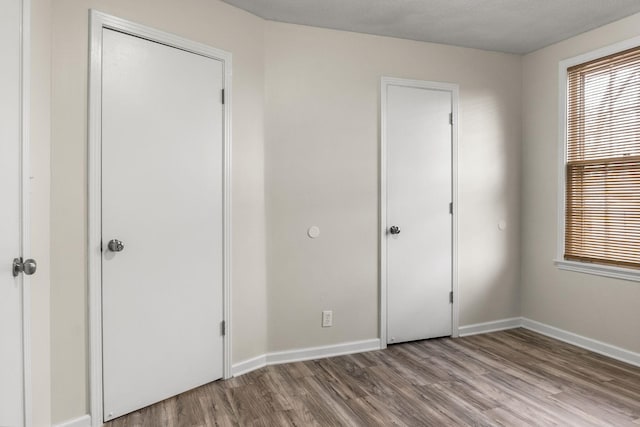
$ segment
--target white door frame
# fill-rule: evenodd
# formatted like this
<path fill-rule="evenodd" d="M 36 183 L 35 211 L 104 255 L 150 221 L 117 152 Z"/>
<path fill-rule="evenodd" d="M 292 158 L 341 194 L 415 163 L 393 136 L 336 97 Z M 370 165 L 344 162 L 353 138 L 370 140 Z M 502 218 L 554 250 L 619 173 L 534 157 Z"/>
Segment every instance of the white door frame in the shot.
<path fill-rule="evenodd" d="M 380 99 L 381 110 L 380 131 L 380 204 L 379 208 L 380 222 L 379 234 L 380 238 L 379 246 L 380 266 L 380 321 L 379 325 L 380 331 L 380 349 L 387 348 L 387 299 L 388 295 L 387 244 L 387 153 L 388 142 L 386 135 L 387 103 L 387 90 L 389 86 L 398 86 L 446 91 L 450 92 L 452 97 L 452 199 L 453 204 L 452 225 L 452 290 L 454 296 L 452 310 L 452 337 L 458 337 L 459 311 L 458 272 L 458 187 L 457 177 L 458 133 L 458 110 L 459 88 L 457 84 L 405 79 L 383 76 L 381 80 Z"/>
<path fill-rule="evenodd" d="M 96 11 L 91 9 L 90 16 L 89 99 L 88 120 L 88 261 L 90 376 L 90 411 L 93 426 L 101 426 L 103 418 L 102 355 L 101 279 L 102 275 L 101 262 L 101 163 L 102 69 L 102 31 L 104 27 L 221 61 L 223 65 L 223 86 L 225 93 L 223 117 L 223 149 L 224 153 L 223 200 L 223 319 L 227 328 L 223 340 L 223 374 L 225 379 L 231 377 L 231 269 L 231 101 L 232 57 L 231 53 L 164 32 Z"/>

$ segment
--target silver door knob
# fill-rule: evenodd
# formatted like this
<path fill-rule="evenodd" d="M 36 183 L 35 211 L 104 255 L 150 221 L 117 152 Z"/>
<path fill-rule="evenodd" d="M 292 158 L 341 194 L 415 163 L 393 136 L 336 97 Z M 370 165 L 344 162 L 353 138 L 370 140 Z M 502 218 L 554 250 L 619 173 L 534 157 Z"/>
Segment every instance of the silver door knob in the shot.
<path fill-rule="evenodd" d="M 400 234 L 400 228 L 397 226 L 391 226 L 389 230 L 390 234 L 395 235 Z"/>
<path fill-rule="evenodd" d="M 37 265 L 36 261 L 32 259 L 28 259 L 24 261 L 20 258 L 15 258 L 13 261 L 13 275 L 15 278 L 18 274 L 22 272 L 26 275 L 33 275 L 37 269 Z"/>
<path fill-rule="evenodd" d="M 124 246 L 123 242 L 120 241 L 116 239 L 113 239 L 109 241 L 108 245 L 108 249 L 113 252 L 119 252 L 123 250 Z"/>

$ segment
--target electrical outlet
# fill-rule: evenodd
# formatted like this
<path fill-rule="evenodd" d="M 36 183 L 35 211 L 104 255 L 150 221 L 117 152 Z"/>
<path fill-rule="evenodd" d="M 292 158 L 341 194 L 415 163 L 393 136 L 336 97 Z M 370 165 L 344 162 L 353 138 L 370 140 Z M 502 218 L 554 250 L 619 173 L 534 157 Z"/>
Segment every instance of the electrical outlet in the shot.
<path fill-rule="evenodd" d="M 323 311 L 322 312 L 322 327 L 331 327 L 332 325 L 332 311 L 330 310 L 325 310 Z"/>

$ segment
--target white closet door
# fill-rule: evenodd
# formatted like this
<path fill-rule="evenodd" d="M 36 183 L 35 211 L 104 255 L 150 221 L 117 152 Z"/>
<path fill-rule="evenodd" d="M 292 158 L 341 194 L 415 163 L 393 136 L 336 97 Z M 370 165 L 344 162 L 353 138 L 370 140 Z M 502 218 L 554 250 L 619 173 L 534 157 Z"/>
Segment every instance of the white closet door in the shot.
<path fill-rule="evenodd" d="M 213 59 L 115 31 L 103 29 L 102 108 L 102 266 L 104 419 L 108 420 L 223 377 L 223 339 L 221 325 L 223 318 L 223 146 L 222 62 Z"/>
<path fill-rule="evenodd" d="M 452 288 L 452 217 L 449 210 L 452 194 L 452 127 L 450 123 L 450 115 L 452 111 L 452 94 L 448 91 L 389 85 L 386 92 L 387 190 L 387 342 L 392 343 L 452 335 L 452 305 L 449 300 Z"/>

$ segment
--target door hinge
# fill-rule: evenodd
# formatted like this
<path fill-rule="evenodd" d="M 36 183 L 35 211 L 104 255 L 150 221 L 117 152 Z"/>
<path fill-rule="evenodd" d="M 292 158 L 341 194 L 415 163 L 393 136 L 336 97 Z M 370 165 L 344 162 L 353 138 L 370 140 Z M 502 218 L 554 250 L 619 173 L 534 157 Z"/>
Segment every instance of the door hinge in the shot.
<path fill-rule="evenodd" d="M 453 113 L 449 113 L 449 121 L 450 125 L 453 125 Z"/>
<path fill-rule="evenodd" d="M 223 106 L 225 103 L 225 89 L 223 88 L 221 92 L 221 97 Z"/>
<path fill-rule="evenodd" d="M 449 204 L 449 213 L 452 214 L 453 214 L 453 204 L 451 201 Z"/>
<path fill-rule="evenodd" d="M 450 291 L 449 296 L 449 302 L 452 303 L 453 303 L 453 291 Z"/>
<path fill-rule="evenodd" d="M 221 335 L 224 336 L 226 335 L 226 322 L 223 320 L 221 323 Z"/>

